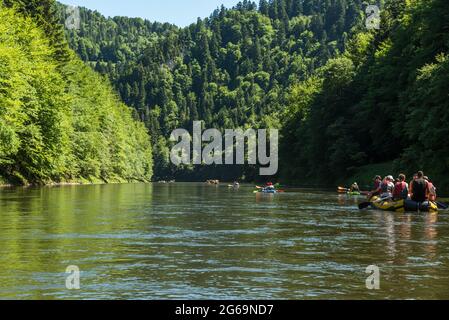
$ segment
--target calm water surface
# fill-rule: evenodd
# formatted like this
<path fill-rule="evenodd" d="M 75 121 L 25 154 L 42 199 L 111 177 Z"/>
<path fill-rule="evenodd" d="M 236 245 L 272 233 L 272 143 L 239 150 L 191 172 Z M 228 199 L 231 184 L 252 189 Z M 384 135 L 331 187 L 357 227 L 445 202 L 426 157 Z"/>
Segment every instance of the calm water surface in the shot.
<path fill-rule="evenodd" d="M 395 214 L 372 211 L 358 212 L 356 203 L 362 200 L 319 191 L 299 190 L 273 196 L 253 194 L 250 186 L 237 190 L 200 184 L 131 184 L 125 185 L 80 186 L 8 189 L 0 189 L 0 299 L 295 299 L 449 299 L 449 219 L 447 214 Z M 381 273 L 381 290 L 367 291 L 365 268 L 370 265 L 378 265 Z M 81 270 L 81 289 L 74 291 L 65 288 L 66 268 L 76 264 Z"/>

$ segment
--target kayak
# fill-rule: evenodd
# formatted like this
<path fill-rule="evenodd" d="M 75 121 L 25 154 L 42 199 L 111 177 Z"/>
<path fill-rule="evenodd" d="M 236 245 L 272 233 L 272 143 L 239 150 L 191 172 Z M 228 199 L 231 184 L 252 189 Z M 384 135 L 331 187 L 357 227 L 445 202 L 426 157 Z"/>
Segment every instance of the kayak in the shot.
<path fill-rule="evenodd" d="M 254 193 L 258 193 L 271 194 L 275 194 L 278 192 L 275 190 L 267 190 L 259 189 L 261 190 L 254 191 Z"/>
<path fill-rule="evenodd" d="M 340 194 L 345 194 L 350 196 L 354 196 L 367 195 L 370 193 L 366 191 L 350 191 L 350 189 L 342 187 L 338 187 L 337 192 Z"/>
<path fill-rule="evenodd" d="M 378 210 L 394 212 L 402 213 L 405 212 L 423 212 L 438 213 L 438 207 L 437 203 L 431 201 L 427 201 L 420 203 L 410 200 L 399 200 L 395 201 L 391 200 L 382 200 L 378 197 L 372 197 L 370 204 L 371 208 Z"/>

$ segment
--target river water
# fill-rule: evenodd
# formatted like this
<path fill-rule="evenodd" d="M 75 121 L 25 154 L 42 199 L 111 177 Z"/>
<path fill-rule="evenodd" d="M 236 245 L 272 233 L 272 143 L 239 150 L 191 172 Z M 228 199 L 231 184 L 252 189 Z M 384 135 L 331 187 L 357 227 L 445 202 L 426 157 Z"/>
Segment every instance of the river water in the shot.
<path fill-rule="evenodd" d="M 449 218 L 447 214 L 396 214 L 373 211 L 359 211 L 356 204 L 364 198 L 341 196 L 328 192 L 309 190 L 292 190 L 286 193 L 273 195 L 254 194 L 251 186 L 243 186 L 238 190 L 200 184 L 137 184 L 0 189 L 0 299 L 331 299 L 449 299 Z M 380 290 L 368 290 L 366 286 L 366 268 L 372 264 L 380 268 Z M 80 268 L 80 290 L 66 289 L 66 267 L 74 265 Z"/>

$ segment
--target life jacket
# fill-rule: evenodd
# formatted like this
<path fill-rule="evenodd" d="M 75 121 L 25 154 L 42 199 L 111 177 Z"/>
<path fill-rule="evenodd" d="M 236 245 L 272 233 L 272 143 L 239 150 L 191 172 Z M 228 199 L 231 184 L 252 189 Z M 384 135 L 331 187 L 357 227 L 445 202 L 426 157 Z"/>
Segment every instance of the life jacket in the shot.
<path fill-rule="evenodd" d="M 374 184 L 374 190 L 378 190 L 379 189 L 381 185 L 381 181 L 375 181 Z"/>
<path fill-rule="evenodd" d="M 412 200 L 416 202 L 421 203 L 427 200 L 428 188 L 428 182 L 421 178 L 414 181 L 412 185 L 413 185 L 413 191 Z"/>
<path fill-rule="evenodd" d="M 434 185 L 432 184 L 434 183 L 428 182 L 428 186 L 429 194 L 428 198 L 430 198 L 427 200 L 432 201 L 436 201 L 436 189 Z"/>
<path fill-rule="evenodd" d="M 397 182 L 395 186 L 393 194 L 393 198 L 398 199 L 407 199 L 408 195 L 408 185 L 406 182 L 402 181 L 403 182 Z"/>
<path fill-rule="evenodd" d="M 390 182 L 385 181 L 381 184 L 380 189 L 381 187 L 381 193 L 384 194 L 389 193 L 393 193 L 394 189 L 394 185 Z"/>

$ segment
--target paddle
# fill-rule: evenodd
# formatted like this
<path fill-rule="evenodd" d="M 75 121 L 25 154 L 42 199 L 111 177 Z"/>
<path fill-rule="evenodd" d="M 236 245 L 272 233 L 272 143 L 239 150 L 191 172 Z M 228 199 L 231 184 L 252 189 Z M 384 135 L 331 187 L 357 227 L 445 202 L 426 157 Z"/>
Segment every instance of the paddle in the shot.
<path fill-rule="evenodd" d="M 275 184 L 274 187 L 276 188 L 278 188 L 282 185 L 278 184 Z M 262 189 L 266 187 L 256 186 L 257 189 Z"/>
<path fill-rule="evenodd" d="M 436 203 L 438 207 L 438 209 L 445 210 L 447 210 L 449 207 L 449 205 L 441 202 L 436 202 Z"/>

